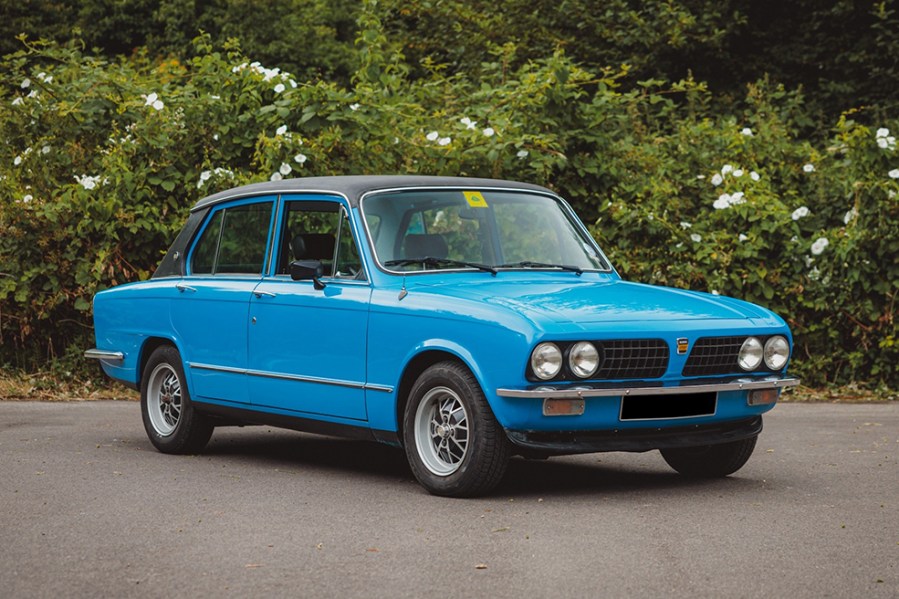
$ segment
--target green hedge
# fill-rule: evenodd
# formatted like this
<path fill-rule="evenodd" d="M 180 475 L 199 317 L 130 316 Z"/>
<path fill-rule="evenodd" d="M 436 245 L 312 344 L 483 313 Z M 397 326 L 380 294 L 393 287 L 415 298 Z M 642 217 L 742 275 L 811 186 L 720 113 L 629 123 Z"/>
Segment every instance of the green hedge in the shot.
<path fill-rule="evenodd" d="M 0 73 L 0 333 L 0 364 L 7 368 L 44 369 L 48 361 L 65 370 L 77 367 L 81 351 L 92 343 L 90 299 L 100 288 L 149 277 L 194 202 L 210 193 L 244 183 L 282 177 L 369 173 L 419 173 L 502 177 L 539 183 L 556 189 L 573 203 L 622 274 L 631 279 L 711 291 L 755 301 L 775 309 L 789 321 L 797 341 L 794 369 L 813 384 L 859 382 L 899 387 L 896 298 L 899 282 L 899 153 L 891 136 L 899 133 L 899 121 L 863 125 L 844 114 L 824 148 L 796 138 L 802 115 L 801 97 L 761 81 L 749 88 L 740 114 L 716 114 L 704 84 L 690 80 L 674 83 L 647 81 L 630 90 L 620 87 L 625 71 L 585 72 L 560 53 L 510 72 L 502 55 L 475 79 L 444 75 L 436 68 L 426 77 L 410 78 L 402 57 L 388 52 L 378 18 L 365 11 L 360 22 L 359 69 L 350 87 L 300 79 L 245 58 L 235 44 L 217 52 L 206 37 L 197 38 L 194 60 L 153 64 L 140 56 L 112 63 L 85 54 L 76 46 L 34 44 L 4 59 Z"/>

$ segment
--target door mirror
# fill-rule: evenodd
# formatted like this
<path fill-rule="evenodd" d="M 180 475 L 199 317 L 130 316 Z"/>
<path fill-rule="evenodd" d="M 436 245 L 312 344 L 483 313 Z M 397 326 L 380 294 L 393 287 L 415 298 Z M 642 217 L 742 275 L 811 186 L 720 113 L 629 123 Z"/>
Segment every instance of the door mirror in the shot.
<path fill-rule="evenodd" d="M 323 266 L 320 260 L 303 260 L 299 261 L 295 261 L 290 264 L 289 270 L 291 278 L 296 281 L 305 280 L 312 280 L 316 290 L 321 290 L 325 288 L 325 284 L 320 281 L 323 271 Z"/>

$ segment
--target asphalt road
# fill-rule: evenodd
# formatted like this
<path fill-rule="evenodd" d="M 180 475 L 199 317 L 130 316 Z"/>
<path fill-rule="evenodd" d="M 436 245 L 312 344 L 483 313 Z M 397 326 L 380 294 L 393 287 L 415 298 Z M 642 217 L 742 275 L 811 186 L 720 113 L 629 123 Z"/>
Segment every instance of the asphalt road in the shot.
<path fill-rule="evenodd" d="M 647 454 L 601 454 L 536 461 L 515 460 L 497 494 L 473 501 L 428 496 L 413 480 L 400 451 L 378 445 L 313 436 L 263 427 L 218 430 L 203 456 L 168 456 L 155 452 L 143 432 L 138 404 L 129 402 L 41 403 L 0 402 L 0 597 L 55 597 L 285 596 L 302 597 L 899 597 L 899 405 L 783 404 L 769 414 L 755 454 L 746 467 L 728 479 L 693 483 L 674 474 L 655 451 Z"/>

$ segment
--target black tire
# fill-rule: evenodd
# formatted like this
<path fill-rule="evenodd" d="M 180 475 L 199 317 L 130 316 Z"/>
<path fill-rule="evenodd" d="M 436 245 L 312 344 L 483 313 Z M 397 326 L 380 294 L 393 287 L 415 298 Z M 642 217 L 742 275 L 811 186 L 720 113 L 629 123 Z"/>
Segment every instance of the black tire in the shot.
<path fill-rule="evenodd" d="M 512 449 L 503 429 L 496 420 L 477 381 L 467 368 L 457 362 L 447 361 L 432 365 L 420 375 L 413 386 L 405 409 L 403 433 L 404 447 L 412 472 L 421 485 L 432 494 L 451 497 L 471 497 L 486 494 L 498 485 L 505 473 Z"/>
<path fill-rule="evenodd" d="M 661 449 L 661 453 L 666 462 L 675 470 L 682 475 L 695 478 L 716 478 L 728 476 L 741 468 L 748 460 L 752 454 L 756 444 L 757 435 L 743 440 L 713 445 L 696 447 Z"/>
<path fill-rule="evenodd" d="M 211 437 L 214 427 L 205 417 L 194 409 L 186 383 L 180 354 L 175 347 L 166 345 L 155 348 L 147 362 L 141 377 L 141 411 L 145 429 L 152 444 L 161 452 L 172 454 L 188 454 L 199 453 L 205 446 Z"/>

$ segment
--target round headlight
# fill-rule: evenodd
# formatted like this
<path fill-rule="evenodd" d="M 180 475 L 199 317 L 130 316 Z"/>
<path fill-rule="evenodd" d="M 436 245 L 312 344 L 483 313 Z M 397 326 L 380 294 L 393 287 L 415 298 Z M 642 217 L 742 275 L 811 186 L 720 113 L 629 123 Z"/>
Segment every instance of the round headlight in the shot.
<path fill-rule="evenodd" d="M 750 371 L 754 370 L 761 364 L 763 357 L 763 348 L 759 339 L 755 337 L 748 337 L 741 346 L 738 356 L 738 363 L 741 368 L 746 371 Z"/>
<path fill-rule="evenodd" d="M 765 344 L 764 351 L 764 361 L 768 368 L 775 371 L 782 369 L 788 360 L 790 352 L 789 344 L 785 337 L 777 335 L 768 339 Z"/>
<path fill-rule="evenodd" d="M 570 370 L 577 376 L 581 378 L 587 378 L 594 374 L 599 364 L 599 354 L 594 345 L 588 342 L 578 342 L 571 347 L 568 358 Z"/>
<path fill-rule="evenodd" d="M 562 354 L 558 346 L 552 343 L 541 343 L 536 347 L 532 353 L 530 361 L 531 368 L 534 374 L 540 379 L 545 380 L 549 380 L 555 377 L 561 369 L 562 363 Z"/>

